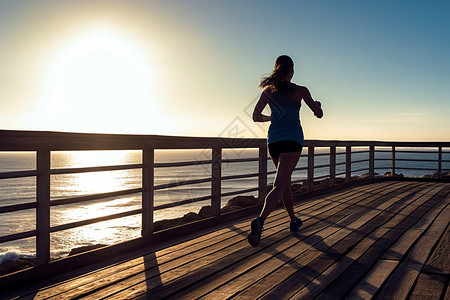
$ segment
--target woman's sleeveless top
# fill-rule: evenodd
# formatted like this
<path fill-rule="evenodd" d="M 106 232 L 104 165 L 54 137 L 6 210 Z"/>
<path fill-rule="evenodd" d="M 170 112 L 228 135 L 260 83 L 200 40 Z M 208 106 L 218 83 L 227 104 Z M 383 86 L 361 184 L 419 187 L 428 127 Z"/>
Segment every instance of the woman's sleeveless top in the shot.
<path fill-rule="evenodd" d="M 300 111 L 301 103 L 297 103 L 288 98 L 288 92 L 281 92 L 278 94 L 273 94 L 269 101 L 269 105 L 271 109 L 271 123 L 268 132 L 268 144 L 284 140 L 288 140 L 297 142 L 303 146 L 304 138 L 303 131 L 301 126 L 299 113 Z"/>

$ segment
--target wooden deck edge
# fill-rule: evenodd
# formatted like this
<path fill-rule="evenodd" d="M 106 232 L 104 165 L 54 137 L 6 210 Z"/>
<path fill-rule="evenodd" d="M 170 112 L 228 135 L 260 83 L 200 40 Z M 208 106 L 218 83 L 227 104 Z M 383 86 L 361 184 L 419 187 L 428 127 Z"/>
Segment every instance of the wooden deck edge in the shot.
<path fill-rule="evenodd" d="M 218 225 L 225 227 L 231 225 L 237 220 L 258 214 L 262 208 L 262 204 L 223 214 L 218 217 L 201 220 L 157 232 L 150 237 L 135 239 L 121 243 L 100 248 L 65 258 L 56 260 L 46 265 L 26 269 L 9 274 L 4 275 L 0 277 L 0 291 L 13 290 L 26 283 L 26 285 L 35 284 L 63 274 L 69 272 L 73 275 L 78 270 L 86 272 L 85 268 L 99 269 L 118 262 L 135 258 L 143 254 L 143 249 L 147 252 L 161 249 L 177 243 L 183 242 L 201 234 L 206 234 L 216 229 Z M 376 178 L 372 179 L 358 180 L 323 188 L 310 192 L 293 194 L 295 204 L 316 196 L 338 191 L 356 186 L 361 186 L 386 181 L 415 181 L 442 182 L 442 180 L 407 178 Z"/>
<path fill-rule="evenodd" d="M 68 257 L 52 261 L 47 265 L 29 268 L 12 273 L 4 275 L 0 277 L 0 291 L 13 290 L 24 285 L 37 284 L 42 281 L 47 279 L 68 272 L 77 273 L 73 271 L 91 266 L 92 270 L 99 269 L 118 262 L 135 258 L 144 254 L 143 250 L 147 252 L 154 251 L 167 247 L 173 244 L 183 242 L 201 234 L 206 234 L 210 232 L 219 225 L 225 226 L 230 225 L 239 219 L 245 218 L 253 214 L 257 214 L 261 209 L 262 205 L 254 206 L 227 213 L 215 218 L 210 218 L 193 222 L 154 233 L 151 237 L 139 238 L 109 246 L 99 248 Z"/>

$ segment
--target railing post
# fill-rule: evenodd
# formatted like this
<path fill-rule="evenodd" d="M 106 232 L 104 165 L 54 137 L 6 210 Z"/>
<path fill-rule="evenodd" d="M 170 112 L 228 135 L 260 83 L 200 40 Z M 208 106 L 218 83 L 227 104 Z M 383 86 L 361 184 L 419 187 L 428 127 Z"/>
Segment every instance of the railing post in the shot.
<path fill-rule="evenodd" d="M 37 199 L 36 222 L 37 229 L 36 246 L 36 265 L 41 266 L 49 263 L 50 259 L 50 150 L 41 150 L 37 152 Z"/>
<path fill-rule="evenodd" d="M 396 167 L 395 154 L 395 150 L 396 150 L 395 146 L 392 146 L 392 163 L 391 176 L 394 177 L 395 175 Z"/>
<path fill-rule="evenodd" d="M 351 146 L 346 146 L 346 178 L 346 182 L 350 182 L 351 176 Z"/>
<path fill-rule="evenodd" d="M 222 153 L 221 148 L 216 145 L 213 145 L 212 152 L 212 184 L 211 188 L 212 198 L 212 202 L 211 204 L 214 218 L 220 216 L 221 202 L 221 167 Z"/>
<path fill-rule="evenodd" d="M 438 174 L 438 179 L 441 179 L 442 169 L 442 148 L 440 145 L 438 148 L 438 172 L 437 176 Z"/>
<path fill-rule="evenodd" d="M 308 188 L 308 192 L 313 191 L 314 185 L 314 147 L 312 146 L 308 146 L 308 169 L 307 176 Z"/>
<path fill-rule="evenodd" d="M 147 148 L 143 150 L 143 156 L 142 183 L 143 187 L 142 196 L 142 228 L 141 235 L 144 237 L 150 237 L 153 233 L 154 209 L 154 149 L 149 149 Z"/>
<path fill-rule="evenodd" d="M 259 147 L 259 170 L 258 191 L 258 200 L 259 204 L 264 202 L 267 191 L 267 146 L 263 147 Z"/>
<path fill-rule="evenodd" d="M 375 147 L 376 146 L 373 145 L 369 146 L 369 178 L 372 179 L 375 177 L 375 171 L 374 173 L 375 167 Z"/>
<path fill-rule="evenodd" d="M 330 182 L 329 182 L 331 186 L 334 185 L 335 185 L 336 171 L 336 146 L 331 146 L 330 149 Z"/>

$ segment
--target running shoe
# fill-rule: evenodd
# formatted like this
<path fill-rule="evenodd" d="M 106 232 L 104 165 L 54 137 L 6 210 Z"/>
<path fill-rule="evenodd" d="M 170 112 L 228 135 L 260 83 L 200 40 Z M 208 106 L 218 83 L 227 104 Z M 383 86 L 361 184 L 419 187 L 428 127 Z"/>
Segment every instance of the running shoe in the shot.
<path fill-rule="evenodd" d="M 298 231 L 298 230 L 302 225 L 303 224 L 302 220 L 298 217 L 297 216 L 296 221 L 292 222 L 290 222 L 290 232 L 294 232 Z"/>
<path fill-rule="evenodd" d="M 251 232 L 248 236 L 248 241 L 250 245 L 254 247 L 258 246 L 261 237 L 261 233 L 263 229 L 263 221 L 261 217 L 258 217 L 251 222 Z"/>

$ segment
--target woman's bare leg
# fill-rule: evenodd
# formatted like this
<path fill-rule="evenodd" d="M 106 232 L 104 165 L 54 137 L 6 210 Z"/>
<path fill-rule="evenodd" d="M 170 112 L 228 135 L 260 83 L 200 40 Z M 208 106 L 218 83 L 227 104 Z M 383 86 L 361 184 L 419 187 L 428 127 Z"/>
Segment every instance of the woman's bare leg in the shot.
<path fill-rule="evenodd" d="M 293 222 L 297 219 L 296 218 L 293 206 L 293 201 L 291 189 L 291 181 L 289 181 L 288 185 L 285 187 L 282 198 L 283 203 L 288 214 L 291 220 L 291 222 Z"/>
<path fill-rule="evenodd" d="M 289 153 L 281 153 L 277 163 L 274 161 L 278 166 L 273 188 L 266 197 L 264 206 L 260 216 L 265 221 L 268 216 L 272 210 L 276 208 L 279 202 L 284 194 L 286 196 L 286 200 L 285 205 L 291 220 L 295 220 L 295 215 L 292 219 L 291 213 L 293 216 L 293 207 L 292 196 L 290 190 L 291 177 L 292 173 L 296 166 L 300 157 L 300 153 L 296 152 L 291 152 Z"/>
<path fill-rule="evenodd" d="M 295 213 L 293 207 L 293 202 L 291 188 L 291 180 L 289 180 L 289 182 L 284 190 L 282 197 L 282 200 L 285 208 L 291 220 L 293 223 L 296 219 Z M 276 168 L 278 167 L 278 158 L 272 158 L 272 160 Z"/>

